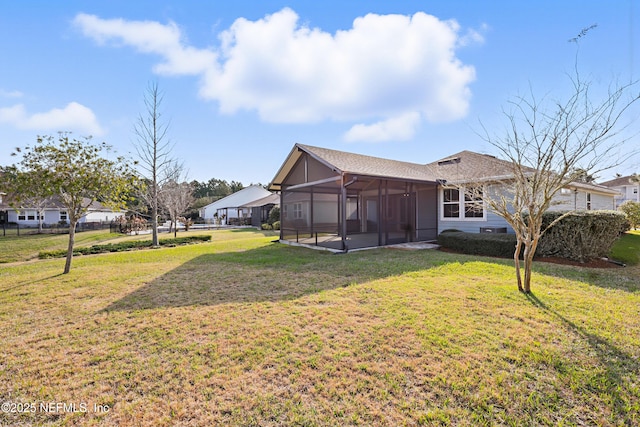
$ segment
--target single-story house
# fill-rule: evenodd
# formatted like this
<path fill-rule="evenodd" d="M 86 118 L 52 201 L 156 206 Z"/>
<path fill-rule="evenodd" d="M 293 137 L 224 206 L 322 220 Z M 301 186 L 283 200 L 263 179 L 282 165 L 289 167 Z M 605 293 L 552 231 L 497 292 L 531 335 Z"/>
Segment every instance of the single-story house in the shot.
<path fill-rule="evenodd" d="M 620 193 L 615 199 L 616 208 L 625 202 L 631 200 L 631 201 L 640 202 L 640 182 L 635 182 L 632 180 L 633 176 L 629 175 L 630 176 L 619 177 L 609 181 L 603 182 L 601 185 L 616 191 Z"/>
<path fill-rule="evenodd" d="M 38 227 L 39 221 L 47 225 L 54 225 L 63 222 L 68 222 L 68 213 L 65 207 L 57 197 L 50 197 L 45 203 L 41 213 L 34 206 L 26 206 L 18 208 L 12 206 L 0 196 L 0 224 L 3 219 L 5 223 L 16 223 L 21 226 L 28 227 Z M 78 223 L 98 223 L 109 222 L 126 213 L 123 211 L 110 209 L 95 200 L 89 207 L 87 214 L 80 219 Z"/>
<path fill-rule="evenodd" d="M 468 151 L 464 151 L 428 164 L 420 164 L 379 158 L 300 144 L 296 144 L 270 183 L 269 190 L 280 192 L 281 222 L 280 241 L 315 245 L 341 250 L 388 245 L 407 242 L 433 240 L 445 229 L 456 229 L 469 232 L 493 231 L 514 232 L 503 219 L 485 208 L 477 209 L 478 201 L 466 199 L 457 186 L 447 186 L 447 182 L 492 182 L 491 178 L 506 177 L 511 174 L 511 163 L 492 156 Z M 613 209 L 615 191 L 594 184 L 576 183 L 562 190 L 553 209 Z"/>
<path fill-rule="evenodd" d="M 251 213 L 251 225 L 257 227 L 261 227 L 262 224 L 268 222 L 270 212 L 272 208 L 280 205 L 280 196 L 277 194 L 271 193 L 265 197 L 246 204 L 241 207 Z"/>
<path fill-rule="evenodd" d="M 216 218 L 220 220 L 221 225 L 231 224 L 239 220 L 248 220 L 252 214 L 252 208 L 247 205 L 271 195 L 271 192 L 258 185 L 252 185 L 230 195 L 205 206 L 199 210 L 199 216 L 209 222 L 214 222 Z"/>

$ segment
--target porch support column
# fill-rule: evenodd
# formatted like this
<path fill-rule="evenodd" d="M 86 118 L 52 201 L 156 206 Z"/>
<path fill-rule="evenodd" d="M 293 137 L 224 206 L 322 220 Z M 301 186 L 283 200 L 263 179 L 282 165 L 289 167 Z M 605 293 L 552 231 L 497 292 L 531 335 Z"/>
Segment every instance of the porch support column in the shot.
<path fill-rule="evenodd" d="M 279 217 L 280 222 L 279 239 L 284 241 L 283 237 L 283 233 L 284 227 L 286 225 L 284 221 L 283 222 L 284 202 L 284 193 L 285 189 L 281 187 L 280 196 L 280 219 Z"/>
<path fill-rule="evenodd" d="M 382 238 L 382 230 L 383 218 L 382 214 L 383 212 L 382 201 L 383 201 L 382 194 L 382 180 L 378 180 L 378 201 L 377 205 L 378 213 L 377 211 L 378 219 L 378 246 L 382 246 L 383 243 Z"/>
<path fill-rule="evenodd" d="M 314 187 L 311 187 L 310 192 L 310 237 L 312 238 L 314 234 Z"/>
<path fill-rule="evenodd" d="M 346 208 L 347 194 L 347 190 L 345 184 L 345 177 L 343 173 L 341 179 L 341 195 L 340 218 L 341 222 L 340 227 L 342 239 L 342 247 L 344 251 L 348 251 L 347 243 L 346 239 L 347 235 Z"/>

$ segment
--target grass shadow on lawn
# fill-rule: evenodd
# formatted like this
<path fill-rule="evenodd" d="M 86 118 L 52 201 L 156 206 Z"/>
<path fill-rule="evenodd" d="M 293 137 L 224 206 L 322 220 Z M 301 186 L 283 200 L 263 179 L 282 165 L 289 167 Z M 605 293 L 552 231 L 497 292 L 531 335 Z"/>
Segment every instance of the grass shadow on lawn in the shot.
<path fill-rule="evenodd" d="M 640 364 L 638 360 L 611 343 L 609 340 L 589 332 L 557 311 L 549 307 L 534 294 L 528 294 L 527 297 L 532 304 L 559 320 L 567 329 L 571 331 L 583 341 L 587 343 L 599 360 L 604 370 L 600 373 L 595 375 L 595 380 L 601 389 L 605 389 L 607 394 L 611 397 L 611 405 L 614 417 L 619 421 L 623 421 L 625 425 L 633 425 L 638 420 L 630 418 L 626 400 L 623 397 L 623 393 L 629 393 L 629 384 L 625 379 L 634 377 L 635 373 L 640 372 Z"/>
<path fill-rule="evenodd" d="M 339 255 L 276 244 L 245 251 L 217 253 L 201 255 L 181 265 L 106 307 L 103 311 L 148 309 L 197 305 L 214 305 L 232 303 L 291 300 L 310 294 L 338 288 L 381 278 L 425 269 L 446 263 L 447 255 L 429 251 L 437 256 L 399 251 L 377 250 L 351 254 Z"/>
<path fill-rule="evenodd" d="M 421 271 L 446 264 L 474 262 L 478 261 L 500 265 L 508 265 L 510 261 L 451 254 L 433 250 L 407 251 L 382 249 L 339 255 L 276 244 L 272 244 L 250 250 L 213 253 L 199 256 L 166 273 L 105 308 L 104 311 L 128 311 L 169 307 L 195 306 L 292 300 L 306 295 L 411 272 Z M 636 291 L 633 287 L 626 289 L 618 283 L 607 280 L 607 271 L 582 271 L 578 269 L 548 265 L 537 270 L 542 274 L 579 280 L 595 286 Z"/>

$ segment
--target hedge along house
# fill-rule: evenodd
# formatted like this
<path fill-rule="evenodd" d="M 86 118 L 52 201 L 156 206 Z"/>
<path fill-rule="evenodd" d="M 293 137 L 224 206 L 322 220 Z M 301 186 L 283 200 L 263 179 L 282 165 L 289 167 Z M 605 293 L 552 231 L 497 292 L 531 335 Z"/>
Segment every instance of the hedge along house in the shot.
<path fill-rule="evenodd" d="M 513 168 L 510 162 L 488 155 L 465 151 L 428 164 L 418 164 L 385 159 L 304 145 L 296 144 L 270 184 L 270 190 L 280 191 L 281 221 L 280 241 L 318 246 L 346 251 L 352 249 L 380 246 L 409 242 L 434 240 L 442 230 L 453 229 L 470 232 L 514 232 L 503 219 L 486 209 L 482 202 L 482 192 L 504 192 Z M 613 209 L 616 192 L 594 184 L 576 183 L 563 190 L 556 198 L 553 210 L 592 209 Z M 475 192 L 475 198 L 468 195 L 464 182 L 483 187 Z"/>

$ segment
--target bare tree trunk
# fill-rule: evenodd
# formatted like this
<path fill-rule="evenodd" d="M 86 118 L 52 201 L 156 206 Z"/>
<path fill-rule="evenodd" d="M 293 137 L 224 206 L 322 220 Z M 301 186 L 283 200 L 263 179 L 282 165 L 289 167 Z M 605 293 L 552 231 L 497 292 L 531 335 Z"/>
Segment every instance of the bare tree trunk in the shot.
<path fill-rule="evenodd" d="M 77 221 L 70 221 L 69 230 L 69 237 L 67 253 L 65 265 L 64 269 L 63 274 L 68 274 L 70 270 L 73 256 L 73 250 L 75 242 L 75 237 L 76 227 Z"/>
<path fill-rule="evenodd" d="M 530 246 L 526 246 L 524 253 L 524 281 L 522 289 L 519 290 L 527 294 L 531 293 L 531 279 L 532 273 L 533 257 L 534 251 L 532 251 Z"/>
<path fill-rule="evenodd" d="M 518 288 L 520 292 L 524 292 L 522 284 L 522 278 L 520 268 L 520 261 L 519 257 L 522 247 L 522 241 L 518 238 L 515 251 L 514 254 L 514 261 L 516 272 Z"/>
<path fill-rule="evenodd" d="M 38 232 L 39 234 L 43 232 L 43 212 L 41 211 L 37 211 L 38 219 Z"/>

